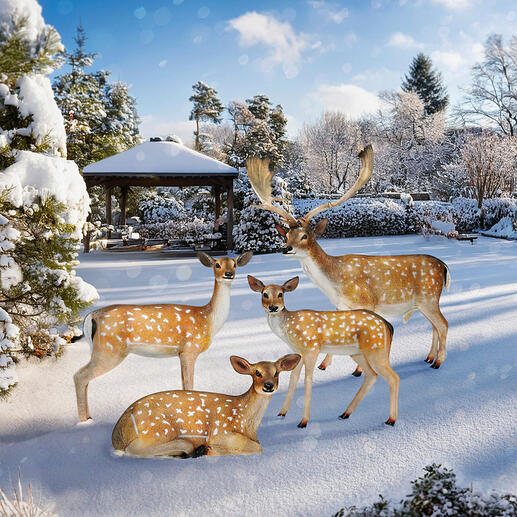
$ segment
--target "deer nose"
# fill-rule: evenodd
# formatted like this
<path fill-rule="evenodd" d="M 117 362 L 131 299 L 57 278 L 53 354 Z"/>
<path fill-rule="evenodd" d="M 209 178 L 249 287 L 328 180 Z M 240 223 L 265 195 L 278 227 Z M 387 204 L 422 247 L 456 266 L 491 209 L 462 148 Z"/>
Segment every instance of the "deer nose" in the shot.
<path fill-rule="evenodd" d="M 292 246 L 285 246 L 282 250 L 283 254 L 285 254 L 293 250 Z"/>
<path fill-rule="evenodd" d="M 269 311 L 272 312 L 277 312 L 278 310 L 278 306 L 269 306 Z"/>
<path fill-rule="evenodd" d="M 268 392 L 272 392 L 274 388 L 274 383 L 272 382 L 265 382 L 264 385 L 264 391 Z"/>
<path fill-rule="evenodd" d="M 225 278 L 233 278 L 234 274 L 233 276 L 233 272 L 231 272 L 227 271 L 226 273 L 225 271 L 225 275 L 224 273 Z"/>

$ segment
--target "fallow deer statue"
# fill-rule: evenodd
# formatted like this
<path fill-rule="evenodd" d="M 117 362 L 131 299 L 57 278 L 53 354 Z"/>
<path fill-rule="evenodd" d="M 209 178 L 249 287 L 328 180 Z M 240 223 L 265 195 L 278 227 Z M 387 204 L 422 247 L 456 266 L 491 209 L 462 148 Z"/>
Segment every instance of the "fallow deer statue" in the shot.
<path fill-rule="evenodd" d="M 374 312 L 385 318 L 402 316 L 405 324 L 415 310 L 419 310 L 429 321 L 433 328 L 432 345 L 426 360 L 435 370 L 445 361 L 448 324 L 439 307 L 440 296 L 444 287 L 448 290 L 450 282 L 450 274 L 447 265 L 437 257 L 421 254 L 377 256 L 371 255 L 351 255 L 333 256 L 326 253 L 316 240 L 324 233 L 328 221 L 324 218 L 311 228 L 310 222 L 317 214 L 341 205 L 356 194 L 370 178 L 373 170 L 373 150 L 371 145 L 366 145 L 358 154 L 362 164 L 359 176 L 354 185 L 337 200 L 325 203 L 312 209 L 304 216 L 298 219 L 287 211 L 273 203 L 271 182 L 274 172 L 269 171 L 268 159 L 250 158 L 247 162 L 247 171 L 250 182 L 260 201 L 258 207 L 277 214 L 282 222 L 290 228 L 286 231 L 281 225 L 276 228 L 286 241 L 283 253 L 299 260 L 303 270 L 339 310 L 354 309 L 366 309 Z M 319 367 L 324 370 L 331 363 L 332 355 L 327 355 Z M 359 366 L 353 374 L 359 376 L 363 372 Z"/>
<path fill-rule="evenodd" d="M 215 281 L 212 297 L 206 305 L 196 306 L 173 304 L 127 305 L 112 305 L 92 311 L 84 318 L 84 334 L 91 347 L 91 360 L 74 374 L 79 419 L 84 422 L 90 418 L 87 395 L 89 382 L 119 365 L 130 353 L 155 358 L 179 357 L 183 389 L 193 390 L 194 386 L 194 368 L 197 357 L 208 349 L 214 337 L 226 321 L 230 310 L 230 290 L 237 267 L 246 266 L 253 254 L 249 251 L 235 258 L 223 257 L 216 259 L 203 252 L 198 252 L 198 258 L 203 265 L 213 270 Z"/>

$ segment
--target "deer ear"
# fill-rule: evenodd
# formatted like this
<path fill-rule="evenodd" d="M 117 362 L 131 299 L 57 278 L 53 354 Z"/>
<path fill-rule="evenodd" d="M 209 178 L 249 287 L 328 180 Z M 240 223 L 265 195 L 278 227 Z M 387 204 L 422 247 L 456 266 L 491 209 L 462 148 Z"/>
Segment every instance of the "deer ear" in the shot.
<path fill-rule="evenodd" d="M 251 289 L 256 292 L 260 292 L 264 289 L 264 285 L 261 281 L 250 275 L 248 275 L 248 282 Z"/>
<path fill-rule="evenodd" d="M 282 287 L 283 288 L 285 292 L 289 292 L 293 291 L 297 288 L 299 281 L 299 277 L 297 276 L 285 282 Z"/>
<path fill-rule="evenodd" d="M 253 255 L 253 251 L 247 251 L 237 257 L 236 262 L 237 266 L 241 267 L 246 265 L 251 259 Z"/>
<path fill-rule="evenodd" d="M 238 356 L 231 356 L 230 359 L 232 366 L 237 373 L 242 374 L 251 374 L 251 366 L 249 362 L 245 359 Z"/>
<path fill-rule="evenodd" d="M 287 234 L 284 228 L 278 224 L 275 224 L 275 227 L 278 233 L 284 238 L 288 237 L 287 236 Z"/>
<path fill-rule="evenodd" d="M 318 222 L 314 228 L 314 232 L 316 235 L 317 236 L 321 236 L 324 232 L 326 228 L 328 221 L 328 219 L 324 218 Z"/>
<path fill-rule="evenodd" d="M 206 253 L 200 251 L 196 253 L 199 260 L 204 266 L 209 267 L 213 267 L 214 261 L 214 259 Z"/>
<path fill-rule="evenodd" d="M 275 362 L 276 366 L 278 370 L 283 371 L 290 371 L 294 369 L 298 364 L 301 358 L 300 354 L 290 354 L 282 357 Z"/>

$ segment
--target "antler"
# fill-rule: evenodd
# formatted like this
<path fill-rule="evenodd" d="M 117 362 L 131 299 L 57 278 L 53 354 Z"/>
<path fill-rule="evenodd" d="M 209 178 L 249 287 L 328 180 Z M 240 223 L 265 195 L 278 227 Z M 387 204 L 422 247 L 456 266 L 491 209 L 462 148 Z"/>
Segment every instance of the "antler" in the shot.
<path fill-rule="evenodd" d="M 269 171 L 269 158 L 261 159 L 257 157 L 249 157 L 246 162 L 246 167 L 249 180 L 253 189 L 261 201 L 261 205 L 251 205 L 274 213 L 280 216 L 281 221 L 293 228 L 299 226 L 298 221 L 290 213 L 283 209 L 272 204 L 273 200 L 279 200 L 271 197 L 272 193 L 272 179 L 274 175 L 274 171 Z"/>
<path fill-rule="evenodd" d="M 332 202 L 328 202 L 316 207 L 310 211 L 302 218 L 300 220 L 302 226 L 307 227 L 311 219 L 320 212 L 339 206 L 352 197 L 353 197 L 370 178 L 373 171 L 373 149 L 370 143 L 363 148 L 359 147 L 358 157 L 361 159 L 362 165 L 358 178 L 353 186 L 339 199 Z"/>

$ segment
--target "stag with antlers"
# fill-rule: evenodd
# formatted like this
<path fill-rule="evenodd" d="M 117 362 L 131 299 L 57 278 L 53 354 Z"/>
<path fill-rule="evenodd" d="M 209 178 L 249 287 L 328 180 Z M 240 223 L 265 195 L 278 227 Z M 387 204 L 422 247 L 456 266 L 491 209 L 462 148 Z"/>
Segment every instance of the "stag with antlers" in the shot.
<path fill-rule="evenodd" d="M 260 201 L 258 207 L 277 214 L 283 224 L 289 227 L 287 231 L 278 224 L 277 229 L 286 241 L 283 253 L 299 260 L 305 273 L 328 297 L 338 310 L 366 309 L 374 312 L 385 318 L 402 316 L 405 324 L 415 310 L 419 310 L 430 322 L 433 328 L 432 346 L 426 360 L 435 370 L 445 361 L 448 324 L 439 307 L 440 296 L 444 287 L 448 290 L 450 282 L 450 274 L 446 264 L 433 256 L 420 254 L 379 256 L 367 255 L 352 255 L 332 256 L 326 253 L 317 242 L 317 238 L 324 233 L 328 220 L 321 219 L 313 228 L 309 224 L 317 214 L 341 205 L 356 194 L 370 178 L 373 170 L 373 150 L 370 144 L 358 151 L 362 166 L 358 178 L 352 187 L 337 200 L 325 203 L 312 209 L 304 216 L 298 219 L 273 203 L 271 182 L 274 172 L 269 171 L 268 159 L 250 158 L 247 162 L 247 171 L 250 182 Z M 327 355 L 319 367 L 324 370 L 331 362 L 333 356 Z M 353 374 L 359 376 L 363 372 L 359 366 Z"/>

